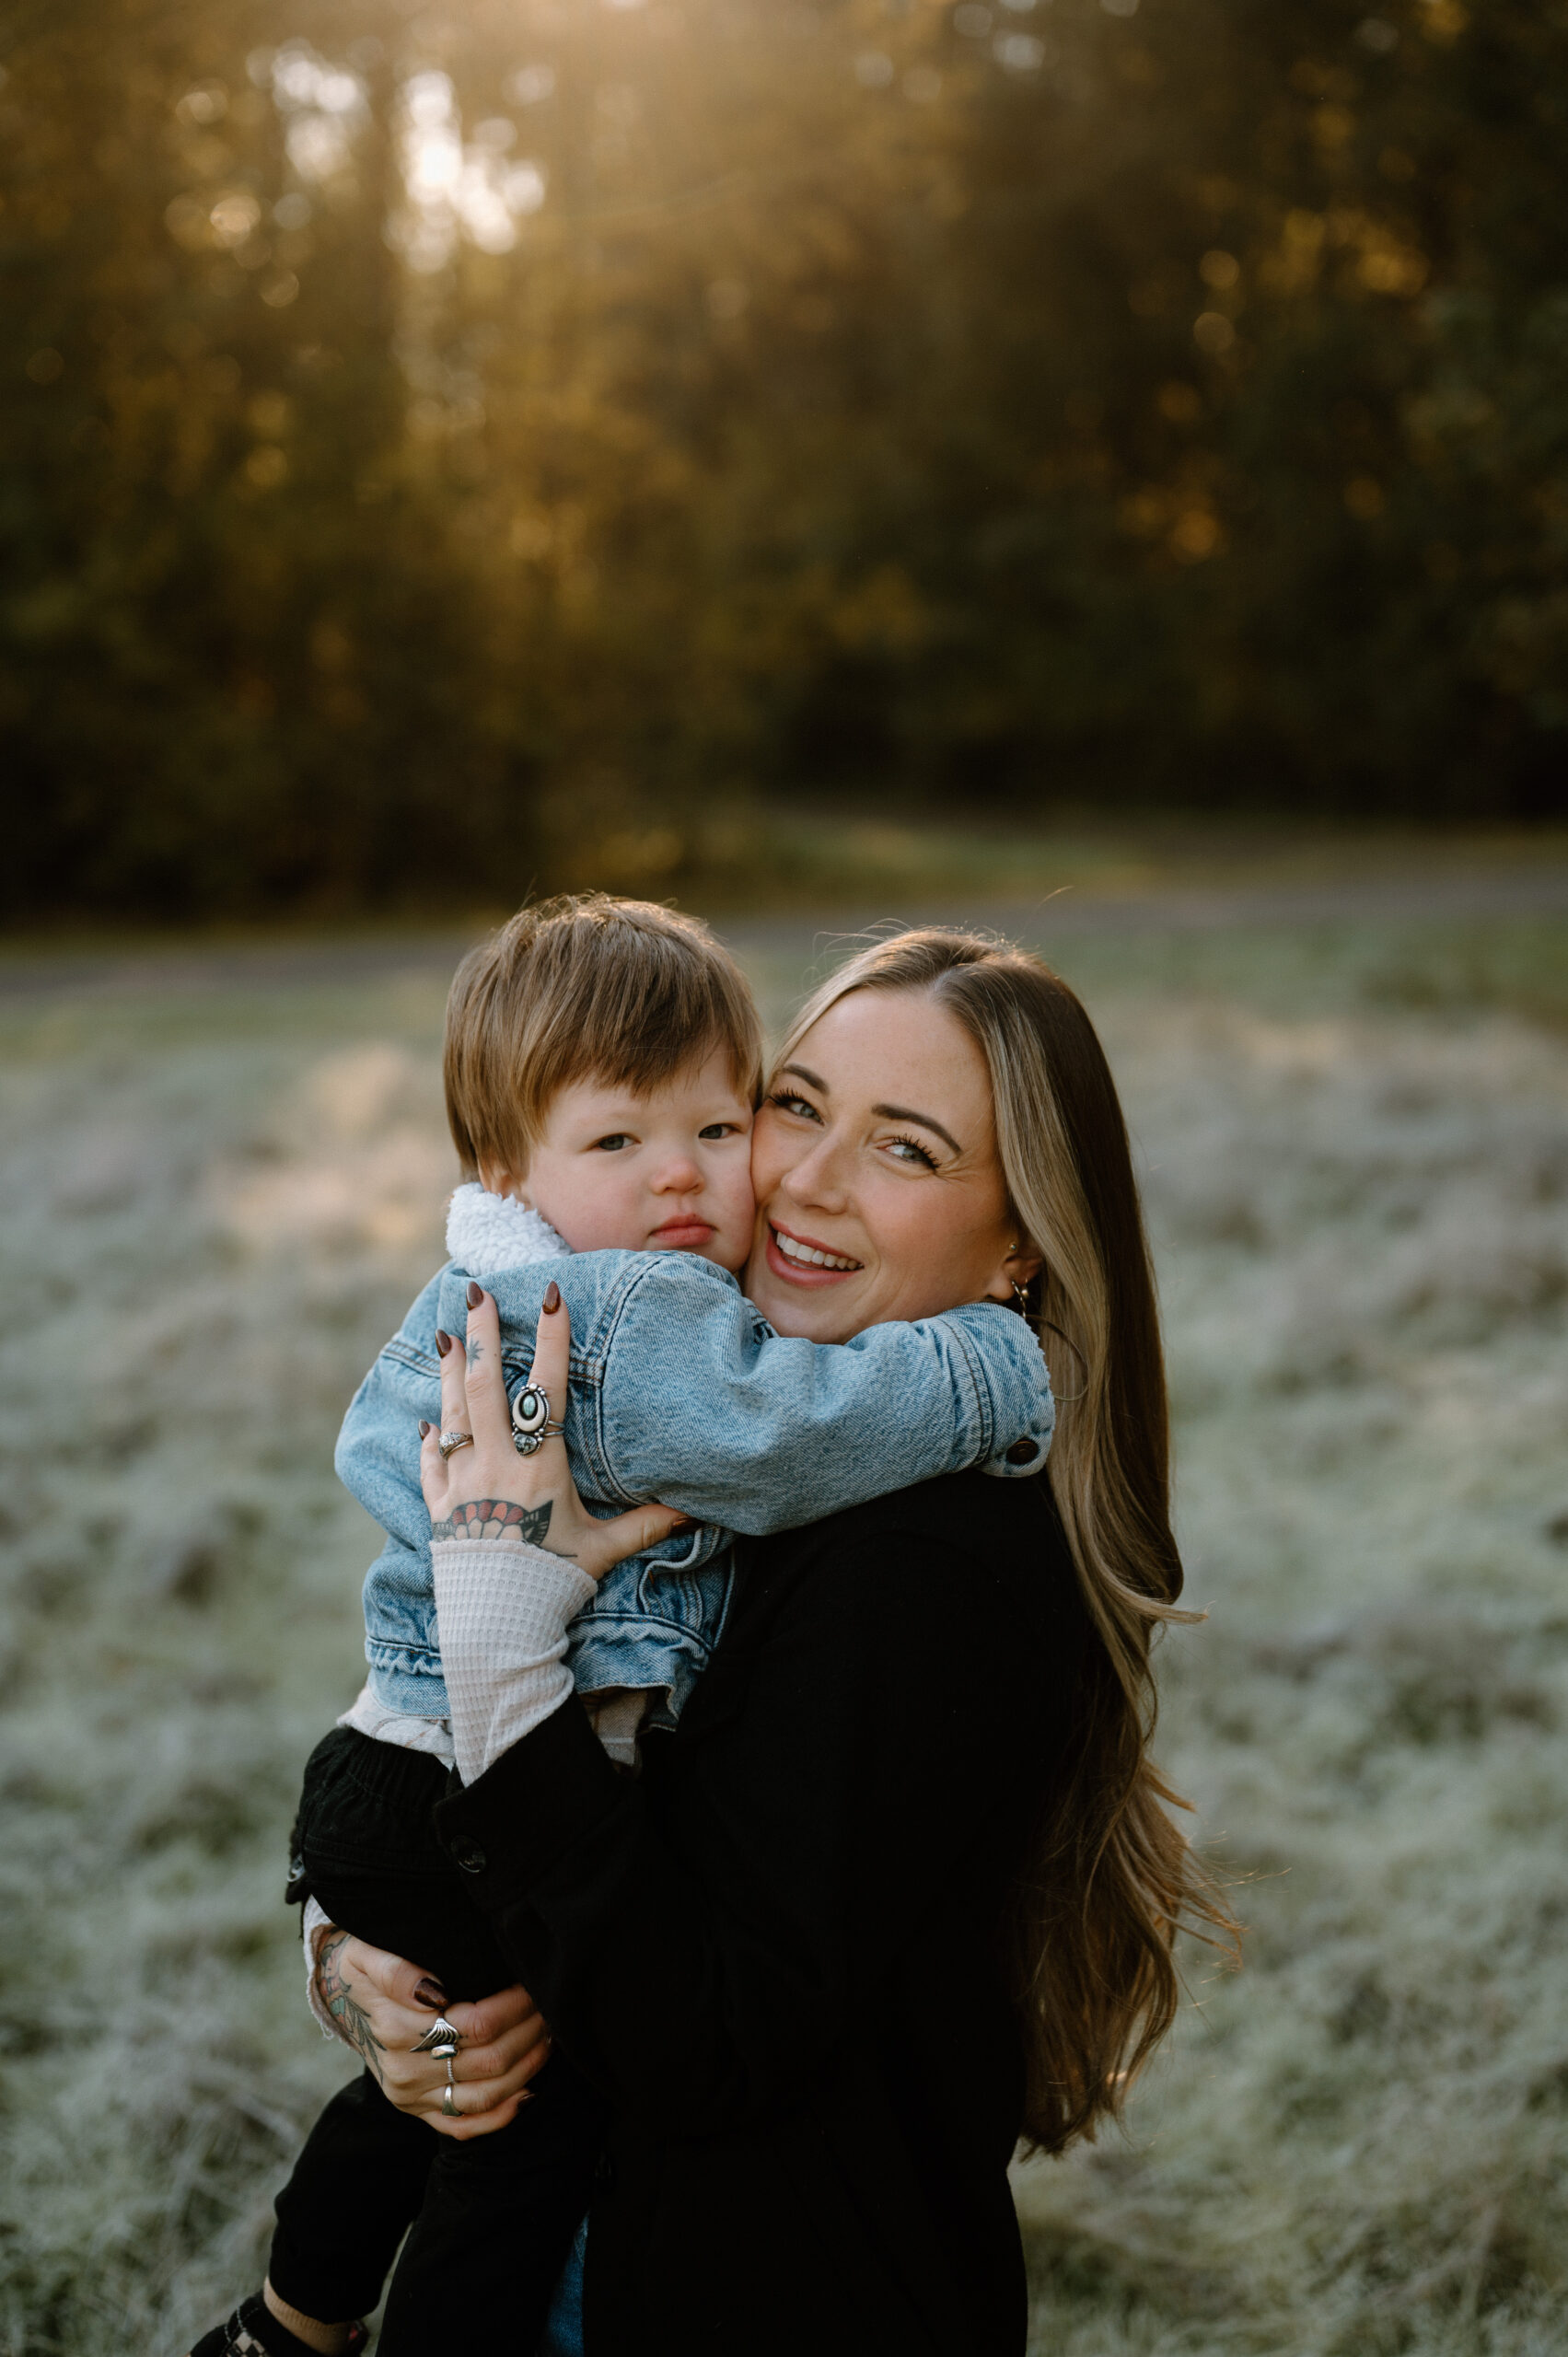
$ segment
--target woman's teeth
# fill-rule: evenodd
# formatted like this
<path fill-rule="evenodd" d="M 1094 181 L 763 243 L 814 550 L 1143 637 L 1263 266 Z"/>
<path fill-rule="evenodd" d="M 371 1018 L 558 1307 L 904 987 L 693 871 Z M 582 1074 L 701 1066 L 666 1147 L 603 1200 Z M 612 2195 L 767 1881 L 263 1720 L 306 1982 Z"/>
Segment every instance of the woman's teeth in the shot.
<path fill-rule="evenodd" d="M 828 1253 L 799 1242 L 775 1228 L 773 1232 L 777 1247 L 784 1257 L 802 1264 L 845 1271 L 857 1270 L 864 1265 L 854 1260 Z"/>

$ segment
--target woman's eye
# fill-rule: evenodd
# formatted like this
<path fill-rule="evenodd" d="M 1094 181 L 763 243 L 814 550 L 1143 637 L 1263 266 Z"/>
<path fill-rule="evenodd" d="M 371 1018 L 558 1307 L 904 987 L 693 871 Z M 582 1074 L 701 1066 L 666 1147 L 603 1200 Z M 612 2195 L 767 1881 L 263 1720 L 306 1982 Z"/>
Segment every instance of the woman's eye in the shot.
<path fill-rule="evenodd" d="M 594 1142 L 593 1151 L 616 1152 L 631 1144 L 630 1133 L 610 1133 Z"/>
<path fill-rule="evenodd" d="M 768 1102 L 782 1111 L 799 1117 L 814 1120 L 818 1118 L 816 1109 L 809 1101 L 787 1092 L 776 1092 L 769 1097 Z"/>
<path fill-rule="evenodd" d="M 935 1170 L 936 1167 L 935 1157 L 919 1142 L 910 1137 L 900 1135 L 889 1141 L 889 1152 L 895 1158 L 923 1167 L 929 1170 Z"/>

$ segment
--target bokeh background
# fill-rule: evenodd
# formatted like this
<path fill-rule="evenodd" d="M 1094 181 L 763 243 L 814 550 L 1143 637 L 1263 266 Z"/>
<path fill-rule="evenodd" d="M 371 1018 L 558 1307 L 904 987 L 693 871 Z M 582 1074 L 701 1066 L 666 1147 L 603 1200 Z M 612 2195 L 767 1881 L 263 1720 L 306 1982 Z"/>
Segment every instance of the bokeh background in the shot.
<path fill-rule="evenodd" d="M 281 1878 L 299 1764 L 361 1678 L 359 1583 L 375 1534 L 332 1480 L 330 1447 L 350 1390 L 438 1256 L 451 1161 L 436 1072 L 445 984 L 466 942 L 528 890 L 600 884 L 696 907 L 737 946 L 774 1028 L 864 924 L 935 916 L 988 923 L 1042 950 L 1086 996 L 1123 1085 L 1156 1240 L 1174 1378 L 1179 1526 L 1202 1622 L 1166 1649 L 1161 1749 L 1250 1926 L 1241 1976 L 1189 1956 L 1192 2004 L 1133 2105 L 1128 2138 L 1019 2171 L 1039 2357 L 1560 2357 L 1568 2260 L 1568 7 L 1518 0 L 3 0 L 0 17 L 0 2347 L 18 2357 L 180 2352 L 257 2277 L 273 2189 L 345 2058 L 308 2023 Z"/>
<path fill-rule="evenodd" d="M 1562 813 L 1568 699 L 1568 17 L 1545 0 L 9 0 L 0 31 L 0 739 L 9 812 L 0 907 L 180 918 L 269 908 L 347 910 L 576 881 L 724 895 L 812 870 L 793 822 L 844 801 L 981 816 L 1148 805 L 1492 820 Z"/>

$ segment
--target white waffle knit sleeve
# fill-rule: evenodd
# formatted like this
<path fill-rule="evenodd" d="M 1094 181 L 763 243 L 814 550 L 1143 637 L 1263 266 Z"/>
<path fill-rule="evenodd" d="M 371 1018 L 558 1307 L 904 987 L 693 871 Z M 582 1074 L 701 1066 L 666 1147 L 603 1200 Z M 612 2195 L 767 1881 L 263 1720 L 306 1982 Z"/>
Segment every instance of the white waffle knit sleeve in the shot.
<path fill-rule="evenodd" d="M 321 1997 L 316 1975 L 322 1938 L 336 1928 L 314 1897 L 308 1897 L 305 1902 L 302 1922 L 303 1950 L 307 1981 L 307 1997 L 312 2013 L 325 2038 L 335 2039 L 339 2034 L 335 2024 Z"/>
<path fill-rule="evenodd" d="M 563 1556 L 513 1540 L 485 1541 L 458 1538 L 435 1541 L 432 1550 L 438 1634 L 459 1775 L 470 1785 L 504 1752 L 554 1712 L 574 1689 L 565 1664 L 568 1622 L 595 1595 L 595 1582 Z"/>

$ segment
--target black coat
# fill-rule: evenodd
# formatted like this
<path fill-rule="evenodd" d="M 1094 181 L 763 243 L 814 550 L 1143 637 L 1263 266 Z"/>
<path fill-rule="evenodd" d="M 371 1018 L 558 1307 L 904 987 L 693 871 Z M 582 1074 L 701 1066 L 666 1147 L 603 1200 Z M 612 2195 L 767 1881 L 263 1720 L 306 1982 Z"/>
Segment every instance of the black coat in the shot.
<path fill-rule="evenodd" d="M 729 1625 L 673 1736 L 650 1739 L 640 1782 L 614 1771 L 575 1703 L 558 1712 L 439 1810 L 440 1834 L 567 2053 L 609 2095 L 615 2115 L 590 2221 L 584 2316 L 589 2357 L 734 2356 L 1019 2357 L 1027 2340 L 1024 2267 L 1006 2174 L 1022 2112 L 1019 2040 L 993 1962 L 1002 1898 L 1066 1742 L 1089 1628 L 1046 1483 L 963 1474 L 930 1482 L 763 1541 L 741 1541 Z"/>

